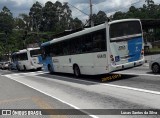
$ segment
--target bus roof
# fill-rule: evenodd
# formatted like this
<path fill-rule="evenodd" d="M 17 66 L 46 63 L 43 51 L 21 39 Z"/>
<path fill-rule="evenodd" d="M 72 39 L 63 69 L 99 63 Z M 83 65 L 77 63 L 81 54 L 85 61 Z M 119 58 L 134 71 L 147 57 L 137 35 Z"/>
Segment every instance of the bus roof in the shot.
<path fill-rule="evenodd" d="M 19 52 L 15 52 L 13 53 L 11 54 L 14 55 L 15 55 Z"/>
<path fill-rule="evenodd" d="M 87 33 L 93 32 L 99 30 L 100 30 L 106 27 L 106 23 L 93 27 L 89 28 L 86 28 L 86 29 L 72 34 L 58 38 L 56 38 L 50 41 L 50 44 L 54 43 L 68 39 L 75 37 L 80 36 Z"/>
<path fill-rule="evenodd" d="M 18 54 L 21 53 L 27 52 L 27 50 L 25 49 L 21 50 L 19 50 Z"/>
<path fill-rule="evenodd" d="M 46 46 L 50 44 L 50 41 L 46 42 L 41 44 L 42 47 Z"/>
<path fill-rule="evenodd" d="M 36 47 L 38 48 L 29 48 L 21 50 L 20 50 L 17 52 L 12 53 L 12 55 L 23 53 L 28 51 L 27 50 L 31 51 L 30 50 L 40 49 L 40 47 Z"/>
<path fill-rule="evenodd" d="M 115 20 L 108 23 L 109 25 L 112 24 L 121 22 L 132 21 L 140 21 L 140 19 L 122 19 L 120 20 Z"/>
<path fill-rule="evenodd" d="M 87 33 L 93 32 L 99 30 L 100 30 L 106 27 L 106 23 L 104 23 L 90 28 L 85 28 L 84 30 L 77 32 L 64 36 L 60 37 L 61 38 L 56 38 L 52 40 L 41 44 L 42 48 L 44 46 L 50 45 L 50 44 L 62 41 L 68 39 L 75 37 L 80 36 Z M 118 20 L 112 21 L 108 23 L 109 25 L 112 24 L 120 22 L 133 21 L 140 21 L 140 19 L 120 19 L 122 20 Z"/>
<path fill-rule="evenodd" d="M 38 48 L 29 48 L 25 49 L 30 51 L 31 50 L 41 49 L 40 48 L 40 47 L 36 47 Z"/>

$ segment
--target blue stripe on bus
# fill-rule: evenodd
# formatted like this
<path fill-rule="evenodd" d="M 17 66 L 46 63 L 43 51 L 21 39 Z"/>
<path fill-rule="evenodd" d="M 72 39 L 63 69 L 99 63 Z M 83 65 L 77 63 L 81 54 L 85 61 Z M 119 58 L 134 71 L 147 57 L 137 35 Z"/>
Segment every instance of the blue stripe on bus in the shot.
<path fill-rule="evenodd" d="M 43 60 L 44 71 L 48 71 L 48 65 L 52 65 L 51 66 L 54 73 L 54 68 L 52 60 L 52 57 L 46 57 L 45 60 Z"/>
<path fill-rule="evenodd" d="M 142 45 L 143 41 L 142 43 L 142 37 L 137 37 L 139 38 L 134 38 L 128 41 L 128 47 L 130 59 L 129 57 L 128 62 L 131 62 L 139 60 L 141 56 Z"/>
<path fill-rule="evenodd" d="M 43 55 L 39 55 L 38 58 L 38 63 L 42 64 L 43 63 L 42 56 Z"/>

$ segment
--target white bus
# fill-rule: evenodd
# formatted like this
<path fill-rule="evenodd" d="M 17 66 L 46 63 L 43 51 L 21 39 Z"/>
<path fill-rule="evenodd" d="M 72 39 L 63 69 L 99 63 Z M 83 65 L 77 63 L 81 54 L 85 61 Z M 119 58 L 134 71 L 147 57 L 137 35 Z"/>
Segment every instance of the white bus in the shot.
<path fill-rule="evenodd" d="M 43 55 L 45 64 L 44 65 L 50 72 L 54 72 L 73 73 L 77 76 L 80 76 L 81 74 L 90 75 L 104 74 L 107 73 L 141 65 L 144 63 L 144 51 L 143 40 L 142 27 L 141 23 L 139 19 L 125 19 L 105 23 L 100 25 L 77 32 L 69 35 L 54 39 L 48 42 L 42 44 L 41 47 L 44 50 Z"/>
<path fill-rule="evenodd" d="M 14 62 L 15 63 L 17 68 L 19 71 L 22 70 L 26 71 L 27 70 L 33 70 L 31 69 L 37 70 L 41 70 L 42 66 L 43 65 L 39 63 L 39 59 L 38 56 L 42 54 L 41 53 L 40 48 L 29 48 L 21 50 L 20 50 L 17 52 L 13 53 L 12 58 Z"/>

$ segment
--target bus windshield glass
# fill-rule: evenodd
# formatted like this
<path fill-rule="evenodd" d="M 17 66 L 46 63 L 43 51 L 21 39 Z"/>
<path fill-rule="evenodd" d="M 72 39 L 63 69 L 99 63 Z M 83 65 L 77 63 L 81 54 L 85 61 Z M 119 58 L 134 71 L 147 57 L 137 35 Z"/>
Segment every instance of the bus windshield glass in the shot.
<path fill-rule="evenodd" d="M 35 49 L 37 50 L 31 50 L 30 53 L 31 57 L 36 57 L 40 55 L 41 55 L 41 50 L 39 49 Z"/>
<path fill-rule="evenodd" d="M 140 34 L 142 33 L 141 28 L 140 22 L 138 21 L 125 21 L 127 22 L 123 22 L 111 24 L 110 29 L 110 38 L 114 38 L 126 36 Z"/>
<path fill-rule="evenodd" d="M 26 52 L 24 53 L 17 54 L 18 60 L 21 61 L 28 60 L 28 57 Z"/>

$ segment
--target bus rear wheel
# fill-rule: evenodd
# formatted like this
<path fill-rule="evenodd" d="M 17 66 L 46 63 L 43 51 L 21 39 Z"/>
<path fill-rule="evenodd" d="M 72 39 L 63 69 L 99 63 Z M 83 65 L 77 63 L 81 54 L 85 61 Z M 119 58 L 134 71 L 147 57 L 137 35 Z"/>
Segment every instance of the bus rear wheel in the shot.
<path fill-rule="evenodd" d="M 74 70 L 74 74 L 76 77 L 80 77 L 81 73 L 79 68 L 78 65 L 75 65 L 73 69 Z"/>

